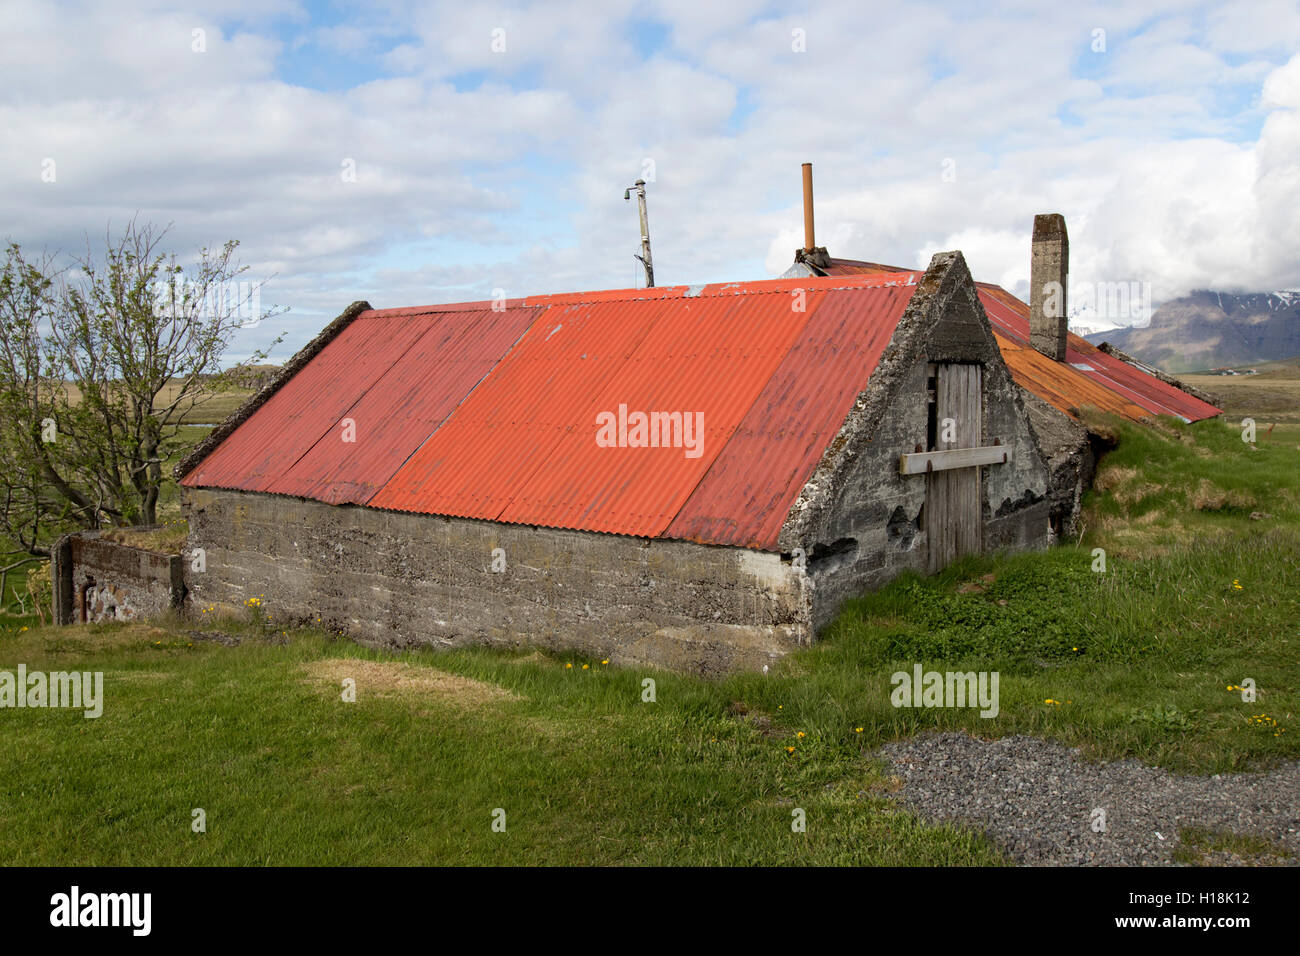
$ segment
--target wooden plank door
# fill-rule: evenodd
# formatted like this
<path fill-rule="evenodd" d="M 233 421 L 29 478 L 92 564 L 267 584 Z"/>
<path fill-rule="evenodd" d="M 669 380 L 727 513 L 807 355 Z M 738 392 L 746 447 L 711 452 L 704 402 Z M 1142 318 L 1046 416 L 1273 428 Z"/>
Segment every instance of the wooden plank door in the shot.
<path fill-rule="evenodd" d="M 931 573 L 940 570 L 962 555 L 981 552 L 982 548 L 981 467 L 962 467 L 927 474 L 926 525 L 928 544 L 928 568 Z M 933 450 L 977 448 L 983 444 L 982 418 L 983 405 L 982 366 L 973 364 L 940 364 L 936 367 L 935 386 L 935 438 Z"/>

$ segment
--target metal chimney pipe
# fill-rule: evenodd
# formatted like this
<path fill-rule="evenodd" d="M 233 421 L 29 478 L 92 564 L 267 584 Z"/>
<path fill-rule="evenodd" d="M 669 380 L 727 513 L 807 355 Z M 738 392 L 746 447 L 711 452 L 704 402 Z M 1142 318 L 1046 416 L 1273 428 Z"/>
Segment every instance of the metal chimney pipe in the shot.
<path fill-rule="evenodd" d="M 805 242 L 805 251 L 810 252 L 815 248 L 814 229 L 812 172 L 812 163 L 802 163 Z"/>

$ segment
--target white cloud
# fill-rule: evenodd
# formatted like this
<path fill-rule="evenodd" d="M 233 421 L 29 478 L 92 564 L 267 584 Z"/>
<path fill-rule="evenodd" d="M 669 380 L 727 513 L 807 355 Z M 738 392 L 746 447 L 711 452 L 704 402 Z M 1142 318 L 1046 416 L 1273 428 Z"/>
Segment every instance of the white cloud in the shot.
<path fill-rule="evenodd" d="M 987 5 L 976 15 L 945 4 L 826 2 L 806 9 L 768 4 L 702 4 L 681 0 L 427 5 L 394 0 L 338 22 L 318 26 L 299 4 L 212 0 L 192 14 L 159 3 L 105 10 L 76 4 L 11 3 L 0 50 L 5 82 L 0 92 L 0 169 L 8 236 L 30 245 L 71 247 L 136 213 L 159 224 L 172 221 L 178 250 L 237 236 L 255 275 L 276 274 L 263 299 L 293 305 L 296 316 L 281 321 L 296 346 L 356 297 L 384 306 L 484 298 L 498 285 L 516 294 L 631 285 L 636 279 L 636 211 L 621 196 L 651 159 L 650 216 L 658 277 L 665 283 L 754 278 L 783 272 L 802 240 L 798 164 L 815 162 L 818 236 L 833 254 L 918 267 L 937 249 L 962 248 L 978 277 L 1012 288 L 1027 279 L 1029 233 L 1035 212 L 1062 212 L 1070 225 L 1073 282 L 1149 280 L 1162 296 L 1204 286 L 1256 289 L 1300 286 L 1300 170 L 1300 57 L 1281 60 L 1300 40 L 1295 6 L 1224 4 Z M 279 78 L 287 54 L 329 56 L 371 80 L 346 90 L 320 92 Z M 647 60 L 637 53 L 636 21 L 662 22 L 669 42 Z M 208 52 L 192 53 L 191 30 L 203 25 Z M 1091 52 L 1092 30 L 1107 30 L 1107 52 Z M 57 160 L 57 183 L 41 182 L 42 161 Z M 790 49 L 794 29 L 805 31 L 807 52 Z M 506 53 L 490 49 L 496 28 L 505 29 Z M 945 159 L 955 163 L 956 182 L 942 180 Z M 355 182 L 340 175 L 346 160 L 355 160 Z M 273 330 L 257 329 L 248 342 L 265 342 Z M 454 78 L 481 77 L 458 91 Z"/>

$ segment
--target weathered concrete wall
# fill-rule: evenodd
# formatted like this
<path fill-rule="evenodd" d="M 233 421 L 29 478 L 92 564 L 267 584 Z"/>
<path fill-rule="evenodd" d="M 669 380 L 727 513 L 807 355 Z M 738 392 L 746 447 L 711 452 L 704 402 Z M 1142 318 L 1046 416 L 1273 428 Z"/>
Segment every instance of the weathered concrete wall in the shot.
<path fill-rule="evenodd" d="M 1021 391 L 1029 418 L 1048 462 L 1050 521 L 1054 539 L 1067 537 L 1075 532 L 1084 493 L 1091 485 L 1095 474 L 1098 446 L 1103 442 L 1099 437 L 1091 435 L 1086 427 L 1027 391 Z"/>
<path fill-rule="evenodd" d="M 56 624 L 65 624 L 155 617 L 184 605 L 186 591 L 181 555 L 161 554 L 102 539 L 97 531 L 86 531 L 65 536 L 53 548 L 54 611 Z"/>
<path fill-rule="evenodd" d="M 912 299 L 865 391 L 827 452 L 782 531 L 781 543 L 803 548 L 814 585 L 813 627 L 820 629 L 833 618 L 847 598 L 881 586 L 905 570 L 926 570 L 928 542 L 923 511 L 927 487 L 924 475 L 904 476 L 899 473 L 899 456 L 927 443 L 927 364 L 962 361 L 982 365 L 984 394 L 982 432 L 986 445 L 996 439 L 1011 452 L 1007 463 L 982 467 L 983 552 L 1045 548 L 1049 539 L 1049 477 L 1038 439 L 1028 419 L 1020 391 L 1005 366 L 966 266 L 959 253 L 938 253 Z"/>
<path fill-rule="evenodd" d="M 310 500 L 215 489 L 184 489 L 191 547 L 205 549 L 206 572 L 189 574 L 192 602 L 239 608 L 248 597 L 265 595 L 265 610 L 273 618 L 324 623 L 342 629 L 359 642 L 379 646 L 531 645 L 573 650 L 618 664 L 649 664 L 706 674 L 760 667 L 812 639 L 811 602 L 805 575 L 775 554 L 740 549 L 330 505 Z M 495 550 L 505 569 L 492 571 Z"/>

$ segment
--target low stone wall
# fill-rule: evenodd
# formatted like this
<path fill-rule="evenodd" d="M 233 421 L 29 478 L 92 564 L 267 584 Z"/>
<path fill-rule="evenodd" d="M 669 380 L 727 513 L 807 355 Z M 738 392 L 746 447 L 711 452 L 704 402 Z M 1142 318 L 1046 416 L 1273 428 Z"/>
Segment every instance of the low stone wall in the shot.
<path fill-rule="evenodd" d="M 243 610 L 247 599 L 263 596 L 264 611 L 274 619 L 336 626 L 359 642 L 376 646 L 536 646 L 575 651 L 616 664 L 648 664 L 706 674 L 759 667 L 812 640 L 811 583 L 803 571 L 778 554 L 674 541 L 515 525 L 326 504 L 312 500 L 217 489 L 183 489 L 192 549 L 203 549 L 205 572 L 187 572 L 193 605 Z"/>
<path fill-rule="evenodd" d="M 177 554 L 162 554 L 103 539 L 98 531 L 86 531 L 65 536 L 55 546 L 52 553 L 52 576 L 54 584 L 54 612 L 56 624 L 149 618 L 183 607 L 186 595 L 183 558 Z"/>

